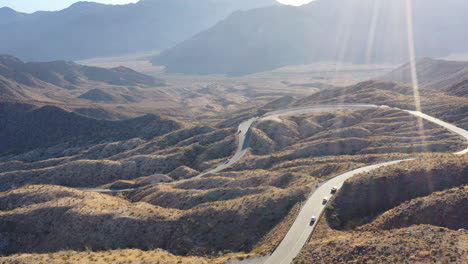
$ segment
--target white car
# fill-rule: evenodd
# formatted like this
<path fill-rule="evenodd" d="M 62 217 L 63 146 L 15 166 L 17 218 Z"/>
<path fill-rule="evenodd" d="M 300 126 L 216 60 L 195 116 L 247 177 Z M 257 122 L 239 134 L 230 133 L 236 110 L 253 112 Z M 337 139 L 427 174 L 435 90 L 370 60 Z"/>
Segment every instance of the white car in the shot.
<path fill-rule="evenodd" d="M 328 197 L 324 197 L 323 200 L 323 202 L 321 203 L 326 204 L 328 201 Z"/>

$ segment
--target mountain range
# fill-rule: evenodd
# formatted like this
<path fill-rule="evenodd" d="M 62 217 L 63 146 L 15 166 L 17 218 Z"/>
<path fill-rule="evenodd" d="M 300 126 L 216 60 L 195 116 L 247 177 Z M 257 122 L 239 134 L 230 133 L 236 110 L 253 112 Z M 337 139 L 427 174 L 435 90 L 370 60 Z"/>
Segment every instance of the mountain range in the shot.
<path fill-rule="evenodd" d="M 276 0 L 206 0 L 202 1 L 194 0 L 142 0 L 135 4 L 121 5 L 108 5 L 89 2 L 78 2 L 63 10 L 54 12 L 38 12 L 31 14 L 18 13 L 11 9 L 5 8 L 0 9 L 0 34 L 2 38 L 0 45 L 0 53 L 11 54 L 28 61 L 68 60 L 76 60 L 88 58 L 118 55 L 147 51 L 160 50 L 171 46 L 211 26 L 232 12 L 237 10 L 277 4 Z"/>
<path fill-rule="evenodd" d="M 466 26 L 468 19 L 463 10 L 468 10 L 468 2 L 463 0 L 414 0 L 411 7 L 406 5 L 408 1 L 400 0 L 387 1 L 379 0 L 317 0 L 301 7 L 286 6 L 275 6 L 236 12 L 209 29 L 201 32 L 193 37 L 159 54 L 152 60 L 154 64 L 166 66 L 168 72 L 195 74 L 222 74 L 239 75 L 271 70 L 282 66 L 308 64 L 321 61 L 335 61 L 356 63 L 399 64 L 409 61 L 410 56 L 409 43 L 414 40 L 416 57 L 440 57 L 452 54 L 468 52 Z"/>
<path fill-rule="evenodd" d="M 80 86 L 85 84 L 92 85 L 102 84 L 116 86 L 129 86 L 148 87 L 165 86 L 165 81 L 150 76 L 139 73 L 123 66 L 109 69 L 79 65 L 73 62 L 63 61 L 41 62 L 30 62 L 26 63 L 15 57 L 8 55 L 0 55 L 0 95 L 2 99 L 14 99 L 18 100 L 27 99 L 45 99 L 43 98 L 38 98 L 40 91 L 47 89 L 67 89 L 71 90 L 76 89 Z"/>
<path fill-rule="evenodd" d="M 98 120 L 93 118 L 86 117 L 59 107 L 51 105 L 40 107 L 30 104 L 4 102 L 0 101 L 0 155 L 23 152 L 38 148 L 47 147 L 58 145 L 73 147 L 106 142 L 111 142 L 139 137 L 147 139 L 171 132 L 182 127 L 181 123 L 170 119 L 153 115 L 146 115 L 141 117 L 119 121 Z"/>
<path fill-rule="evenodd" d="M 428 58 L 424 58 L 416 61 L 416 71 L 418 79 L 418 84 L 424 88 L 439 89 L 445 88 L 446 89 L 450 89 L 450 87 L 458 87 L 458 84 L 466 82 L 468 74 L 468 62 L 462 61 L 454 61 L 440 60 Z M 379 79 L 386 80 L 395 81 L 408 84 L 412 84 L 411 71 L 411 64 L 407 63 L 383 76 Z"/>

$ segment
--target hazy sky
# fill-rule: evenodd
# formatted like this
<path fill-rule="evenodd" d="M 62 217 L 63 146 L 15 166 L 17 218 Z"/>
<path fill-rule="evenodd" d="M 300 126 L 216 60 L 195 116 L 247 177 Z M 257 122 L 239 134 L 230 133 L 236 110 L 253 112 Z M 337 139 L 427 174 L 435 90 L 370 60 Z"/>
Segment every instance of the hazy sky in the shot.
<path fill-rule="evenodd" d="M 47 11 L 60 10 L 65 8 L 78 1 L 79 0 L 0 0 L 0 7 L 6 6 L 14 9 L 18 11 L 23 12 L 31 13 L 38 10 Z M 119 4 L 134 3 L 139 1 L 137 0 L 90 0 L 88 1 L 97 2 L 111 4 Z M 295 5 L 299 5 L 307 3 L 313 0 L 278 0 L 279 2 L 287 4 Z"/>

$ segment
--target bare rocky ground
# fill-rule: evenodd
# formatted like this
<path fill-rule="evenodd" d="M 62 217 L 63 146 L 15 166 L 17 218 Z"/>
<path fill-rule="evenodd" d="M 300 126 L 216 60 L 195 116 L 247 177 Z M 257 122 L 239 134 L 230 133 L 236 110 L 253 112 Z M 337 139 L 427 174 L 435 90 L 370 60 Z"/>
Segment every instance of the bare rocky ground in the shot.
<path fill-rule="evenodd" d="M 453 227 L 437 221 L 429 223 L 420 221 L 421 216 L 432 210 L 431 204 L 458 205 L 466 201 L 456 188 L 463 184 L 467 158 L 453 158 L 449 155 L 432 156 L 426 152 L 448 153 L 467 147 L 461 139 L 432 124 L 424 123 L 424 134 L 415 129 L 418 120 L 402 112 L 388 109 L 337 112 L 284 118 L 260 122 L 253 130 L 251 152 L 238 164 L 229 170 L 176 184 L 165 184 L 181 179 L 188 179 L 223 162 L 233 154 L 236 144 L 235 132 L 239 121 L 269 110 L 306 104 L 352 102 L 388 104 L 407 108 L 413 104 L 412 91 L 408 86 L 386 82 L 367 82 L 343 88 L 308 85 L 310 78 L 302 79 L 299 85 L 274 78 L 275 89 L 259 75 L 250 79 L 252 83 L 238 83 L 234 86 L 225 85 L 233 81 L 211 76 L 195 82 L 197 87 L 187 88 L 180 104 L 194 110 L 189 116 L 173 110 L 173 115 L 189 121 L 181 128 L 149 140 L 138 138 L 78 147 L 56 146 L 2 158 L 0 167 L 0 209 L 0 252 L 9 256 L 0 258 L 0 263 L 176 263 L 249 263 L 271 252 L 287 231 L 301 205 L 316 183 L 352 169 L 379 162 L 417 156 L 423 157 L 422 162 L 413 167 L 396 169 L 389 172 L 381 171 L 373 178 L 390 178 L 394 190 L 405 184 L 405 175 L 415 176 L 417 183 L 433 187 L 427 193 L 402 198 L 398 192 L 390 207 L 347 219 L 349 214 L 342 214 L 342 223 L 351 223 L 343 231 L 333 230 L 328 225 L 314 235 L 320 237 L 306 246 L 298 260 L 307 263 L 340 263 L 347 262 L 390 263 L 394 262 L 429 263 L 434 259 L 461 261 L 466 253 L 466 233 L 437 226 Z M 457 97 L 431 92 L 434 98 L 426 96 L 423 100 L 431 113 L 463 126 L 467 119 L 463 112 L 466 102 Z M 106 108 L 133 107 L 131 113 L 153 111 L 148 100 L 138 105 L 104 104 Z M 133 189 L 112 194 L 98 194 L 68 187 Z M 415 212 L 404 222 L 394 221 L 407 207 Z M 192 81 L 174 76 L 167 79 L 169 87 Z M 293 98 L 308 90 L 312 91 L 325 90 L 302 100 Z M 437 175 L 446 175 L 450 184 L 434 184 Z M 370 184 L 350 181 L 349 185 L 364 190 Z M 364 246 L 350 249 L 345 246 L 359 241 Z M 359 196 L 359 192 L 351 190 L 342 195 Z M 415 233 L 415 239 L 405 239 L 406 232 Z M 231 93 L 222 101 L 218 100 L 223 91 Z M 260 102 L 267 103 L 263 108 L 252 107 Z M 432 192 L 453 189 L 439 195 Z M 293 92 L 280 92 L 290 86 Z M 155 91 L 147 88 L 145 96 Z M 378 215 L 382 217 L 365 226 Z M 414 226 L 419 224 L 432 224 L 432 226 Z M 440 102 L 447 99 L 451 105 Z M 328 224 L 334 225 L 330 216 Z"/>
<path fill-rule="evenodd" d="M 223 261 L 238 260 L 248 257 L 241 252 L 250 252 L 254 255 L 267 255 L 286 232 L 300 205 L 317 182 L 346 171 L 369 164 L 411 156 L 426 149 L 443 151 L 457 150 L 464 145 L 459 138 L 428 124 L 424 137 L 410 130 L 416 121 L 409 116 L 393 110 L 374 109 L 370 110 L 331 113 L 285 118 L 279 122 L 267 121 L 257 124 L 252 143 L 252 151 L 243 161 L 230 170 L 181 183 L 168 185 L 158 183 L 193 177 L 197 171 L 202 171 L 223 161 L 233 153 L 235 144 L 234 128 L 216 129 L 206 126 L 188 126 L 149 141 L 134 140 L 102 144 L 66 157 L 31 162 L 11 161 L 0 164 L 1 178 L 10 185 L 3 185 L 4 192 L 0 194 L 2 253 L 32 253 L 35 257 L 39 253 L 51 253 L 70 249 L 82 251 L 88 248 L 98 251 L 133 248 L 144 250 L 160 248 L 178 255 L 210 256 L 209 260 L 221 261 L 218 254 L 226 255 Z M 112 196 L 70 189 L 53 185 L 92 187 L 138 188 Z M 268 153 L 261 153 L 258 144 L 261 132 L 271 141 L 272 150 Z M 410 142 L 418 147 L 403 148 Z M 315 152 L 318 145 L 323 145 L 320 152 Z M 384 142 L 383 146 L 376 145 L 379 139 Z"/>
<path fill-rule="evenodd" d="M 349 232 L 341 233 L 324 238 L 314 240 L 306 245 L 299 257 L 295 259 L 294 263 L 298 264 L 307 263 L 460 263 L 465 263 L 468 259 L 468 246 L 467 242 L 468 238 L 468 232 L 464 230 L 457 231 L 444 228 L 427 225 L 417 225 L 406 228 L 386 231 L 360 232 Z"/>
<path fill-rule="evenodd" d="M 436 156 L 420 161 L 410 161 L 379 170 L 359 175 L 345 183 L 326 210 L 325 217 L 320 221 L 314 235 L 293 263 L 465 263 L 468 259 L 468 233 L 466 229 L 466 217 L 468 213 L 466 203 L 468 197 L 467 188 L 463 186 L 466 182 L 467 157 Z M 411 188 L 413 180 L 419 187 Z M 438 177 L 447 181 L 437 181 Z"/>

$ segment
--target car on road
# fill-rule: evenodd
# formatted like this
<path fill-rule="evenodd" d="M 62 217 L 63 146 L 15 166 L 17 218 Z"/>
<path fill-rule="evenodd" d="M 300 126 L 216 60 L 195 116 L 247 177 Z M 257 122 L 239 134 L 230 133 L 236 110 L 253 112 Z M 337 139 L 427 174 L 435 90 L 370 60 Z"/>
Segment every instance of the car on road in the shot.
<path fill-rule="evenodd" d="M 230 159 L 229 159 L 225 161 L 224 164 L 228 164 L 230 161 Z"/>
<path fill-rule="evenodd" d="M 328 201 L 328 197 L 324 197 L 322 203 L 324 206 Z"/>
<path fill-rule="evenodd" d="M 316 223 L 316 218 L 317 217 L 313 216 L 311 218 L 310 224 L 311 226 L 314 225 L 315 221 Z"/>
<path fill-rule="evenodd" d="M 331 189 L 331 194 L 335 194 L 337 192 L 338 188 L 339 187 L 335 186 Z"/>
<path fill-rule="evenodd" d="M 241 134 L 242 132 L 242 130 L 239 130 L 237 134 Z"/>

